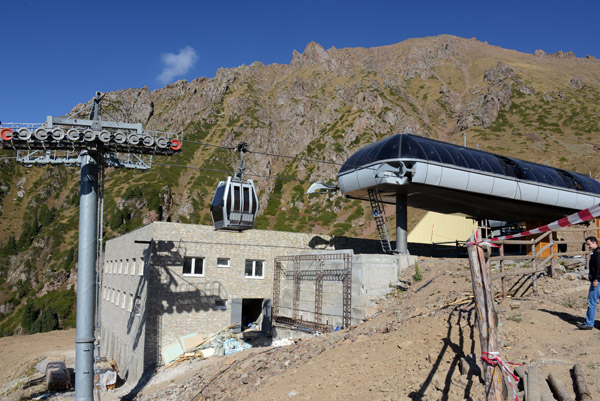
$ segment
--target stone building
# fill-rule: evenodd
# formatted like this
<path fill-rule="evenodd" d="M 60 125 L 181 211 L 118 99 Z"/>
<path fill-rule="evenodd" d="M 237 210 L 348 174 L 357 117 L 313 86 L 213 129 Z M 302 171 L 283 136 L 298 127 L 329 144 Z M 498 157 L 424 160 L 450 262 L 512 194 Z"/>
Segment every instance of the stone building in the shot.
<path fill-rule="evenodd" d="M 380 252 L 381 247 L 378 241 L 261 230 L 234 232 L 215 231 L 212 226 L 154 222 L 144 227 L 106 242 L 102 273 L 101 328 L 101 356 L 116 360 L 122 377 L 134 382 L 141 378 L 144 371 L 161 363 L 161 349 L 192 333 L 206 336 L 234 323 L 245 326 L 262 316 L 262 330 L 269 331 L 273 293 L 275 259 L 292 255 L 310 255 L 344 249 L 343 254 L 349 254 L 355 266 L 352 276 L 351 318 L 353 323 L 365 317 L 365 307 L 372 297 L 389 290 L 388 284 L 397 278 L 401 266 L 407 266 L 397 256 L 372 254 Z M 342 300 L 339 283 L 324 284 L 323 302 L 313 303 L 316 284 L 306 283 L 293 287 L 293 275 L 281 276 L 282 286 L 276 297 L 282 319 L 298 317 L 298 321 L 322 317 L 316 314 L 297 315 L 297 308 L 321 309 L 323 322 L 341 324 L 342 307 L 350 303 Z M 295 304 L 287 298 L 294 298 L 294 287 L 297 294 L 310 299 Z M 356 251 L 367 254 L 354 255 Z"/>
<path fill-rule="evenodd" d="M 107 241 L 102 272 L 101 333 L 102 355 L 117 361 L 122 376 L 136 380 L 141 377 L 144 369 L 160 362 L 160 350 L 164 346 L 178 340 L 182 336 L 194 332 L 205 336 L 221 329 L 233 321 L 246 324 L 255 320 L 265 308 L 267 313 L 272 292 L 274 257 L 288 253 L 314 250 L 313 239 L 315 235 L 261 230 L 251 230 L 243 232 L 228 232 L 216 231 L 210 226 L 156 222 L 114 239 Z M 321 243 L 320 248 L 332 247 Z"/>

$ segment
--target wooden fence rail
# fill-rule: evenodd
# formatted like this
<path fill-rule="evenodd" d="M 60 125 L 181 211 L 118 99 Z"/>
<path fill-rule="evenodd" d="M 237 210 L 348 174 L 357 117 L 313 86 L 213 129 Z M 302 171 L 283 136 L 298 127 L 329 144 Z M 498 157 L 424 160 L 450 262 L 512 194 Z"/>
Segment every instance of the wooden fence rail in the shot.
<path fill-rule="evenodd" d="M 588 251 L 581 250 L 581 246 L 584 242 L 584 238 L 588 235 L 597 235 L 600 229 L 600 227 L 594 226 L 583 228 L 571 227 L 567 230 L 557 230 L 546 232 L 536 238 L 526 239 L 515 239 L 496 241 L 493 243 L 500 246 L 499 256 L 492 256 L 488 258 L 488 262 L 500 262 L 500 273 L 496 273 L 492 275 L 492 279 L 502 279 L 502 296 L 507 297 L 506 282 L 506 278 L 516 276 L 531 275 L 534 291 L 537 291 L 537 279 L 538 275 L 544 272 L 548 272 L 551 276 L 555 276 L 554 267 L 554 262 L 560 256 L 580 256 L 585 259 L 587 264 Z M 520 245 L 530 249 L 530 254 L 526 255 L 506 255 L 504 245 Z M 507 271 L 505 264 L 506 261 L 531 261 L 531 267 Z M 580 232 L 584 234 L 581 240 L 574 240 L 554 239 L 554 233 L 567 233 Z M 578 250 L 574 251 L 558 252 L 559 246 L 563 244 L 568 245 L 576 245 Z M 546 257 L 541 255 L 550 252 Z M 546 239 L 547 243 L 543 242 Z"/>

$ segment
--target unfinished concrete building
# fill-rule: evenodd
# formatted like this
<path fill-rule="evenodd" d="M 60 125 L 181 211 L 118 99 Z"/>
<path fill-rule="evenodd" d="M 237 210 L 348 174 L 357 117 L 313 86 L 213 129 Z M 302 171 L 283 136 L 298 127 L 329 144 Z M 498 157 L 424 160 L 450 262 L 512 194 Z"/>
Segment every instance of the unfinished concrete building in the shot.
<path fill-rule="evenodd" d="M 303 322 L 321 323 L 330 329 L 363 319 L 372 297 L 388 292 L 388 283 L 396 280 L 400 269 L 407 264 L 394 255 L 355 255 L 353 250 L 335 251 L 349 247 L 353 249 L 380 248 L 378 241 L 365 241 L 307 234 L 258 230 L 249 230 L 241 233 L 216 231 L 210 226 L 155 222 L 149 225 L 107 242 L 102 273 L 101 332 L 102 356 L 116 360 L 122 377 L 136 382 L 144 371 L 161 363 L 161 349 L 192 332 L 205 336 L 233 323 L 243 328 L 263 314 L 262 330 L 270 331 L 271 305 L 276 299 L 278 327 L 301 327 Z M 324 251 L 322 273 L 312 273 L 316 264 L 311 261 Z M 306 261 L 295 266 L 294 255 L 305 255 Z M 348 261 L 343 272 L 333 273 L 344 260 Z M 314 302 L 320 282 L 322 302 Z M 273 293 L 273 286 L 278 279 L 282 292 Z M 338 289 L 348 289 L 345 299 Z M 289 269 L 287 279 L 282 268 Z M 320 315 L 314 311 L 321 304 Z M 295 285 L 303 276 L 305 282 Z M 287 268 L 285 258 L 291 258 Z M 300 312 L 303 307 L 310 313 Z M 314 303 L 305 300 L 308 296 Z"/>

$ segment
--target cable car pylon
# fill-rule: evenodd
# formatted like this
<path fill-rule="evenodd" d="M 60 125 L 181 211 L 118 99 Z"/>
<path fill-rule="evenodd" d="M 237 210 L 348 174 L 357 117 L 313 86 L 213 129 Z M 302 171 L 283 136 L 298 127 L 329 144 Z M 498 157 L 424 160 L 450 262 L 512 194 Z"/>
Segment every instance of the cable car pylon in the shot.
<path fill-rule="evenodd" d="M 240 165 L 238 171 L 232 176 L 227 177 L 227 181 L 220 181 L 218 184 L 210 206 L 212 220 L 215 230 L 220 230 L 243 231 L 253 228 L 257 213 L 260 206 L 253 180 L 245 180 L 243 178 L 246 167 L 244 163 L 243 154 L 249 151 L 247 142 L 241 142 L 237 145 L 236 150 L 240 155 Z"/>
<path fill-rule="evenodd" d="M 95 302 L 101 295 L 101 281 L 96 280 L 96 272 L 101 277 L 101 256 L 102 220 L 98 205 L 102 202 L 103 184 L 99 195 L 99 173 L 106 167 L 120 167 L 145 170 L 151 167 L 153 155 L 172 155 L 181 151 L 182 133 L 169 133 L 144 130 L 141 123 L 130 123 L 102 120 L 100 114 L 103 93 L 97 91 L 91 105 L 69 118 L 60 118 L 48 116 L 46 122 L 39 124 L 22 124 L 16 123 L 0 124 L 0 144 L 3 149 L 15 150 L 17 154 L 16 161 L 26 166 L 62 164 L 66 166 L 79 165 L 81 170 L 79 224 L 77 291 L 75 401 L 93 401 L 94 376 L 96 372 L 93 363 L 98 361 L 101 341 L 99 319 L 95 326 L 96 308 Z M 80 114 L 90 108 L 89 119 L 75 118 Z"/>

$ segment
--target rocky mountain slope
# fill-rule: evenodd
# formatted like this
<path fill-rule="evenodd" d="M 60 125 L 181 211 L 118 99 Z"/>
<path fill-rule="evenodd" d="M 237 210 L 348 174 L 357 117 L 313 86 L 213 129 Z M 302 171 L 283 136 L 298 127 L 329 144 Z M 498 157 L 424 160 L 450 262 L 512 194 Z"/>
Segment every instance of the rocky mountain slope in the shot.
<path fill-rule="evenodd" d="M 326 49 L 311 41 L 302 53 L 294 51 L 290 64 L 253 65 L 218 70 L 215 77 L 180 81 L 150 92 L 148 88 L 126 89 L 106 94 L 104 108 L 116 119 L 144 123 L 147 129 L 184 131 L 184 152 L 171 158 L 155 158 L 154 167 L 146 172 L 107 169 L 104 212 L 106 239 L 156 220 L 211 224 L 208 206 L 216 184 L 237 167 L 237 154 L 231 150 L 198 144 L 202 142 L 229 147 L 246 140 L 254 153 L 244 157 L 259 189 L 262 212 L 256 223 L 261 228 L 372 237 L 374 232 L 367 205 L 335 196 L 323 197 L 305 195 L 310 181 L 333 181 L 341 163 L 358 148 L 391 134 L 406 131 L 459 144 L 465 131 L 469 146 L 594 175 L 600 174 L 595 137 L 600 119 L 600 61 L 590 57 L 577 58 L 570 52 L 526 54 L 493 46 L 474 40 L 445 35 L 404 41 L 394 45 L 375 48 Z M 76 168 L 54 167 L 28 169 L 3 158 L 0 183 L 0 335 L 61 327 L 72 325 L 73 309 L 57 303 L 59 291 L 66 291 L 74 284 L 76 268 L 79 173 Z M 413 211 L 410 224 L 414 224 L 423 212 Z M 275 155 L 296 156 L 304 159 L 283 158 Z M 85 106 L 76 105 L 73 113 Z"/>

